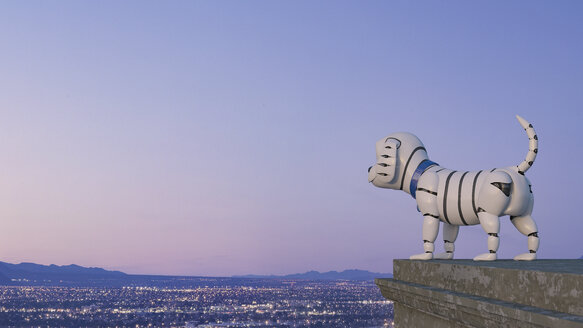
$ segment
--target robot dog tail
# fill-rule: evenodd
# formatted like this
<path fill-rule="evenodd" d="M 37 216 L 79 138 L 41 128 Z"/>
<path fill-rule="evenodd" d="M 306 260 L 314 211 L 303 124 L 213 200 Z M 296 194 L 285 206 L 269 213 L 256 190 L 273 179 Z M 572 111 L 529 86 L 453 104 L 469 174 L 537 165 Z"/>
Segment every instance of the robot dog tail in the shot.
<path fill-rule="evenodd" d="M 520 116 L 516 115 L 516 117 L 521 125 L 525 130 L 529 138 L 529 150 L 524 161 L 518 165 L 518 173 L 523 175 L 533 164 L 537 155 L 538 151 L 538 138 L 534 129 L 532 125 Z"/>

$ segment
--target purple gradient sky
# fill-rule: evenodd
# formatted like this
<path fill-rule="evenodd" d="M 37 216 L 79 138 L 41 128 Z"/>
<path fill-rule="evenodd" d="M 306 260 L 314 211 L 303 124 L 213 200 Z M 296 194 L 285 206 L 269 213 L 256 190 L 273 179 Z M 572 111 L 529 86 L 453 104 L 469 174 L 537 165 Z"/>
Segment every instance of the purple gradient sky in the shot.
<path fill-rule="evenodd" d="M 540 154 L 529 173 L 536 199 L 534 215 L 541 234 L 541 258 L 573 258 L 583 255 L 581 210 L 583 94 L 583 1 L 452 1 L 414 2 L 361 1 L 159 2 L 135 1 L 65 2 L 14 2 L 0 4 L 0 173 L 0 260 L 18 263 L 24 261 L 104 267 L 134 273 L 205 275 L 262 274 L 357 268 L 390 273 L 393 259 L 421 252 L 421 218 L 411 197 L 401 192 L 378 189 L 368 184 L 366 170 L 375 161 L 374 142 L 393 131 L 410 131 L 420 136 L 433 160 L 453 169 L 473 170 L 519 164 L 528 150 L 528 139 L 513 116 L 518 113 L 533 124 L 540 138 Z M 479 226 L 462 228 L 457 244 L 457 258 L 470 258 L 486 249 L 486 237 Z M 500 256 L 506 259 L 526 250 L 526 239 L 503 217 Z"/>

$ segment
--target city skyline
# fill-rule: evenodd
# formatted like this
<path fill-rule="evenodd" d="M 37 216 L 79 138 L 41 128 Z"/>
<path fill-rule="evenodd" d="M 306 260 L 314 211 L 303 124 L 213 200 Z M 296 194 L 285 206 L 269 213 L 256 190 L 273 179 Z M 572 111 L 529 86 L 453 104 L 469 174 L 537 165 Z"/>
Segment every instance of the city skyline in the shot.
<path fill-rule="evenodd" d="M 375 159 L 375 141 L 395 131 L 410 131 L 421 138 L 431 159 L 451 169 L 476 170 L 520 164 L 529 144 L 514 116 L 518 114 L 532 123 L 540 139 L 540 153 L 527 175 L 534 187 L 534 215 L 541 237 L 540 258 L 580 258 L 583 248 L 571 245 L 583 227 L 577 200 L 582 173 L 578 165 L 583 158 L 579 133 L 583 119 L 583 43 L 583 4 L 574 0 L 555 3 L 536 1 L 490 2 L 266 2 L 123 2 L 82 3 L 66 1 L 57 3 L 4 3 L 0 5 L 0 39 L 4 45 L 0 58 L 0 148 L 2 152 L 0 190 L 0 261 L 99 267 L 131 273 L 206 276 L 337 271 L 355 268 L 377 272 L 392 272 L 392 258 L 405 258 L 422 251 L 420 229 L 422 220 L 410 195 L 376 188 L 367 182 L 367 169 Z M 456 246 L 456 258 L 471 258 L 483 251 L 487 240 L 479 226 L 462 228 Z M 499 258 L 510 258 L 526 250 L 526 239 L 503 217 Z"/>

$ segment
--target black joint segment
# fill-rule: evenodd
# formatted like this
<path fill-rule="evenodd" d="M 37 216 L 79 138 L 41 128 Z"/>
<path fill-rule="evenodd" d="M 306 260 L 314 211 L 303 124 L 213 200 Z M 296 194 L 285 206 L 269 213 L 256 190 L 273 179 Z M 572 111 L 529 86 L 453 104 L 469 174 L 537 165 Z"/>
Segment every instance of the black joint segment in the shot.
<path fill-rule="evenodd" d="M 535 232 L 528 234 L 528 237 L 532 237 L 531 236 L 539 238 L 538 237 L 538 232 Z"/>
<path fill-rule="evenodd" d="M 529 189 L 530 193 L 534 193 L 532 191 L 532 185 L 529 185 Z"/>
<path fill-rule="evenodd" d="M 453 253 L 453 251 L 446 251 L 446 253 Z"/>
<path fill-rule="evenodd" d="M 448 240 L 444 240 L 445 243 L 454 243 Z"/>
<path fill-rule="evenodd" d="M 428 251 L 424 252 L 427 253 L 432 253 L 434 252 Z"/>
<path fill-rule="evenodd" d="M 518 172 L 519 174 L 524 175 L 524 172 L 519 170 Z"/>
<path fill-rule="evenodd" d="M 509 197 L 511 189 L 511 183 L 497 182 L 492 182 L 491 184 L 502 191 L 506 197 Z"/>
<path fill-rule="evenodd" d="M 496 251 L 490 250 L 488 251 L 491 252 L 489 253 L 496 254 Z"/>
<path fill-rule="evenodd" d="M 537 148 L 533 150 L 534 153 L 538 153 L 538 148 Z"/>
<path fill-rule="evenodd" d="M 423 240 L 424 243 L 431 243 L 431 242 L 427 240 Z"/>
<path fill-rule="evenodd" d="M 511 221 L 517 217 L 515 216 L 510 216 L 510 219 Z"/>
<path fill-rule="evenodd" d="M 537 134 L 536 136 L 535 134 L 533 138 L 536 140 L 538 140 Z"/>
<path fill-rule="evenodd" d="M 429 193 L 433 195 L 436 195 L 437 197 L 437 192 L 432 191 L 424 188 L 417 188 L 417 191 L 420 191 Z"/>
<path fill-rule="evenodd" d="M 529 124 L 528 128 L 533 128 L 532 124 Z"/>
<path fill-rule="evenodd" d="M 536 251 L 534 250 L 529 250 L 530 253 L 532 253 L 536 254 Z"/>
<path fill-rule="evenodd" d="M 531 167 L 533 165 L 533 161 L 529 161 L 528 163 Z"/>
<path fill-rule="evenodd" d="M 437 215 L 432 214 L 428 213 L 424 213 L 426 214 L 423 214 L 423 216 L 430 216 L 434 218 L 439 218 L 439 216 Z"/>
<path fill-rule="evenodd" d="M 479 207 L 477 211 L 478 213 L 482 212 L 486 212 L 483 208 Z"/>
<path fill-rule="evenodd" d="M 498 234 L 496 233 L 488 233 L 489 236 L 498 237 Z"/>
<path fill-rule="evenodd" d="M 385 146 L 386 149 L 392 149 L 392 147 L 390 146 Z"/>

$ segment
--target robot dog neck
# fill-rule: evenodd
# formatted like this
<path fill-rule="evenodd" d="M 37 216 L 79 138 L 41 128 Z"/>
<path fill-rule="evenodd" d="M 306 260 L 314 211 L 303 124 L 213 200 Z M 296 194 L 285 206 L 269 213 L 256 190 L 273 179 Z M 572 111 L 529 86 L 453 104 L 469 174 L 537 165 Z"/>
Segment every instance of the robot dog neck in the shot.
<path fill-rule="evenodd" d="M 428 158 L 426 150 L 423 145 L 421 145 L 411 150 L 408 156 L 399 156 L 399 175 L 401 178 L 398 184 L 398 189 L 409 193 L 414 199 L 418 180 L 423 172 L 432 166 L 437 165 L 437 163 L 430 161 Z M 404 150 L 403 153 L 407 153 Z"/>
<path fill-rule="evenodd" d="M 440 165 L 436 163 L 427 159 L 425 159 L 418 165 L 413 174 L 409 186 L 410 195 L 415 199 L 416 197 L 416 193 L 418 181 L 421 176 L 425 171 L 431 167 L 435 166 L 439 166 Z"/>

